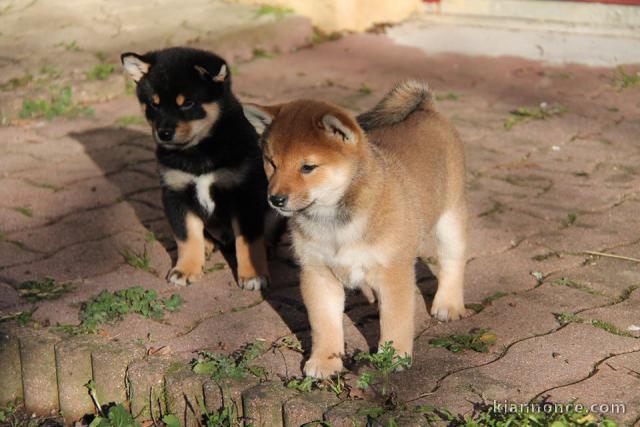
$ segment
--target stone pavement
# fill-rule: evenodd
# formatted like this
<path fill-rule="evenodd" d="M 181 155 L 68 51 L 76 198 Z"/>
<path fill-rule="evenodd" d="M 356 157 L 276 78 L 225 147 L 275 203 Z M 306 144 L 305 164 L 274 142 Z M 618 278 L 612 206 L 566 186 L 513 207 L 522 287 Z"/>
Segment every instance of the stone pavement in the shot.
<path fill-rule="evenodd" d="M 554 67 L 512 58 L 491 59 L 450 55 L 428 56 L 418 49 L 396 45 L 382 34 L 350 35 L 272 58 L 259 58 L 236 67 L 234 87 L 241 100 L 272 103 L 303 97 L 331 100 L 358 113 L 373 105 L 397 80 L 414 76 L 428 81 L 440 100 L 438 108 L 456 124 L 466 145 L 471 216 L 471 243 L 466 281 L 466 301 L 477 313 L 455 323 L 439 323 L 425 316 L 438 283 L 426 267 L 418 265 L 421 313 L 412 369 L 391 375 L 397 400 L 468 413 L 481 399 L 521 402 L 544 396 L 555 402 L 625 403 L 627 412 L 612 416 L 627 426 L 640 421 L 640 342 L 637 327 L 640 323 L 640 240 L 640 123 L 639 86 L 621 88 L 619 70 L 576 66 Z M 174 288 L 163 280 L 175 256 L 175 247 L 161 208 L 152 144 L 147 127 L 123 119 L 140 113 L 132 95 L 94 104 L 94 118 L 34 120 L 0 128 L 0 312 L 5 316 L 38 308 L 20 327 L 14 319 L 0 324 L 8 336 L 0 347 L 4 401 L 23 393 L 28 409 L 39 413 L 62 408 L 67 415 L 91 410 L 91 401 L 79 390 L 92 374 L 105 394 L 115 402 L 126 398 L 123 377 L 127 369 L 132 411 L 148 413 L 148 397 L 166 385 L 170 412 L 188 412 L 181 397 L 192 394 L 217 403 L 220 390 L 175 363 L 190 360 L 202 348 L 229 353 L 260 338 L 269 345 L 286 337 L 298 338 L 308 351 L 310 333 L 298 290 L 297 271 L 285 244 L 271 262 L 274 285 L 262 294 L 238 289 L 221 254 L 215 253 L 203 280 L 186 288 Z M 232 387 L 238 395 L 244 390 L 244 412 L 260 425 L 280 425 L 283 411 L 288 425 L 298 425 L 323 416 L 338 425 L 342 413 L 354 414 L 353 401 L 308 404 L 314 398 L 281 388 L 282 379 L 299 377 L 305 356 L 287 345 L 263 354 L 256 362 L 267 369 L 270 381 L 256 387 L 252 380 Z M 114 291 L 137 285 L 157 291 L 163 298 L 177 292 L 185 303 L 159 321 L 131 315 L 89 337 L 72 338 L 53 329 L 56 324 L 78 324 L 81 305 L 104 289 Z M 348 300 L 345 318 L 348 357 L 376 346 L 379 328 L 376 309 L 355 293 Z M 466 334 L 477 328 L 489 328 L 497 338 L 486 354 L 469 350 L 457 353 L 431 346 L 429 340 L 449 334 Z M 48 277 L 76 286 L 58 299 L 29 303 L 17 291 L 21 282 Z M 124 251 L 148 258 L 149 264 L 138 269 L 125 261 Z M 520 107 L 527 107 L 535 117 L 509 114 Z M 639 67 L 628 66 L 625 72 L 633 76 Z"/>

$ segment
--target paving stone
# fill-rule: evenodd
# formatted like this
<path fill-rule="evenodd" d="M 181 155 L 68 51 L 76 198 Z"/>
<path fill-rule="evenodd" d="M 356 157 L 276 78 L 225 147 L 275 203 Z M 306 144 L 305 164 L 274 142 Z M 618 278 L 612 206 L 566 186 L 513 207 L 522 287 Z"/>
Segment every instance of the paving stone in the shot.
<path fill-rule="evenodd" d="M 255 386 L 259 383 L 259 379 L 252 376 L 246 376 L 245 378 L 237 379 L 228 379 L 219 381 L 211 380 L 206 381 L 203 386 L 205 405 L 208 412 L 217 412 L 227 406 L 234 408 L 239 418 L 244 416 L 244 411 L 242 397 L 243 392 Z"/>
<path fill-rule="evenodd" d="M 242 393 L 243 409 L 243 415 L 246 421 L 258 427 L 271 427 L 284 426 L 283 421 L 283 405 L 295 392 L 285 387 L 279 380 L 275 382 L 266 382 L 255 386 L 247 390 Z"/>
<path fill-rule="evenodd" d="M 4 406 L 6 403 L 15 401 L 17 399 L 23 399 L 23 391 L 21 370 L 20 351 L 19 340 L 13 331 L 4 328 L 0 330 L 0 372 L 2 372 L 0 390 L 0 405 Z"/>
<path fill-rule="evenodd" d="M 43 331 L 23 330 L 19 334 L 22 376 L 25 410 L 29 413 L 35 413 L 39 415 L 48 415 L 59 410 L 59 402 L 56 372 L 56 362 L 54 346 L 59 341 L 59 337 Z"/>
<path fill-rule="evenodd" d="M 141 345 L 125 341 L 115 340 L 105 344 L 91 352 L 91 361 L 93 376 L 95 383 L 97 397 L 102 404 L 117 403 L 123 403 L 127 401 L 127 395 L 126 376 L 128 367 L 131 363 L 144 357 L 145 353 L 145 348 Z"/>
<path fill-rule="evenodd" d="M 165 400 L 164 377 L 165 372 L 173 366 L 183 363 L 169 357 L 156 357 L 152 356 L 144 359 L 132 362 L 127 369 L 127 379 L 129 386 L 129 397 L 132 414 L 142 420 L 148 420 L 152 418 L 159 419 L 161 413 L 166 414 L 167 409 Z"/>
<path fill-rule="evenodd" d="M 65 339 L 55 344 L 57 382 L 60 410 L 63 414 L 66 423 L 71 424 L 86 415 L 94 413 L 95 409 L 93 402 L 89 394 L 86 385 L 93 377 L 91 358 L 92 352 L 96 350 L 102 341 L 100 337 L 90 336 L 80 336 Z"/>
<path fill-rule="evenodd" d="M 337 404 L 340 400 L 331 392 L 313 391 L 300 394 L 292 397 L 283 404 L 283 418 L 285 427 L 297 427 L 305 424 L 323 420 L 323 414 L 331 407 Z"/>
<path fill-rule="evenodd" d="M 552 390 L 548 392 L 549 400 L 553 402 L 569 402 L 575 399 L 579 403 L 590 406 L 596 405 L 593 409 L 602 415 L 614 419 L 621 425 L 632 425 L 640 415 L 640 396 L 637 392 L 640 379 L 640 358 L 638 352 L 609 357 L 597 366 L 593 375 L 585 377 L 582 381 Z"/>
<path fill-rule="evenodd" d="M 367 425 L 367 417 L 359 414 L 358 412 L 367 407 L 367 403 L 363 401 L 351 400 L 345 400 L 339 404 L 328 409 L 324 414 L 324 420 L 333 427 L 363 427 Z"/>
<path fill-rule="evenodd" d="M 201 425 L 200 421 L 202 417 L 201 405 L 204 405 L 204 396 L 203 385 L 208 380 L 207 376 L 194 373 L 189 365 L 175 368 L 165 374 L 165 391 L 168 413 L 176 415 L 179 419 L 182 425 L 189 427 L 196 427 Z"/>

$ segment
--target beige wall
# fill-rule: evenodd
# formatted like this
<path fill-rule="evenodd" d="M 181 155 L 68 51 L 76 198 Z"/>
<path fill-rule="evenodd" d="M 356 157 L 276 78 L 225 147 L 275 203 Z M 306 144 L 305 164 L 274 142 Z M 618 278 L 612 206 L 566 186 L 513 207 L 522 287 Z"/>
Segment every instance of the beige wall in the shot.
<path fill-rule="evenodd" d="M 234 0 L 242 3 L 263 4 L 292 8 L 297 13 L 309 17 L 314 25 L 325 32 L 331 32 L 344 30 L 361 31 L 371 27 L 374 23 L 398 22 L 406 18 L 414 12 L 420 10 L 422 0 Z"/>

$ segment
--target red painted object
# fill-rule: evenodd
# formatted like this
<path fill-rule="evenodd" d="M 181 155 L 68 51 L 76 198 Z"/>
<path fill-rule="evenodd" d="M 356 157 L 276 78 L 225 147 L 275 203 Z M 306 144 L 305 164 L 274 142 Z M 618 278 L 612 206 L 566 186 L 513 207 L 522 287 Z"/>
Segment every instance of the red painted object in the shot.
<path fill-rule="evenodd" d="M 563 0 L 566 1 L 582 2 L 589 3 L 595 3 L 614 4 L 625 5 L 636 6 L 640 6 L 640 0 Z M 423 0 L 424 3 L 440 3 L 442 0 Z"/>

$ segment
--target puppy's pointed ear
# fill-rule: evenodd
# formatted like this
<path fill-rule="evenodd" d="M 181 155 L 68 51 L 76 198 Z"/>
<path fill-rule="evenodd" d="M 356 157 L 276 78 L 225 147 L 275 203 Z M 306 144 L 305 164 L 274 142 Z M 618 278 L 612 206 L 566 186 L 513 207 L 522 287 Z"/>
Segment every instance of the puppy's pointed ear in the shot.
<path fill-rule="evenodd" d="M 253 104 L 243 104 L 244 115 L 254 127 L 259 135 L 262 135 L 265 130 L 272 122 L 279 112 L 281 107 L 280 105 L 270 106 L 260 106 Z"/>
<path fill-rule="evenodd" d="M 143 56 L 130 52 L 121 54 L 121 61 L 125 70 L 132 79 L 136 83 L 146 74 L 147 74 L 151 66 L 150 62 Z"/>
<path fill-rule="evenodd" d="M 320 124 L 328 136 L 334 139 L 338 139 L 350 144 L 355 144 L 357 141 L 359 132 L 357 129 L 357 125 L 347 116 L 343 114 L 327 114 L 322 117 Z"/>
<path fill-rule="evenodd" d="M 216 75 L 213 75 L 204 67 L 197 65 L 194 66 L 195 70 L 199 73 L 202 78 L 208 80 L 212 80 L 216 82 L 223 82 L 227 79 L 228 75 L 228 70 L 227 65 L 223 63 Z"/>

